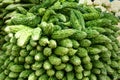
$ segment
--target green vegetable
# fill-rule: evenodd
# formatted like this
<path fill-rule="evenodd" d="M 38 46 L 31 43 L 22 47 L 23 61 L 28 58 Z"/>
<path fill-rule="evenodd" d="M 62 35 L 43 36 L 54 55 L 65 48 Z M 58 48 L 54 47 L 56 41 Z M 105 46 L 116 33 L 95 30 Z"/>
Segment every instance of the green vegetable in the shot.
<path fill-rule="evenodd" d="M 54 51 L 55 54 L 61 56 L 66 55 L 68 52 L 69 51 L 68 48 L 63 47 L 59 46 L 60 47 L 57 47 Z"/>
<path fill-rule="evenodd" d="M 17 78 L 19 75 L 19 73 L 11 72 L 10 72 L 8 76 L 11 78 Z"/>
<path fill-rule="evenodd" d="M 77 79 L 82 79 L 83 78 L 83 74 L 80 72 L 81 73 L 77 73 L 75 74 Z"/>
<path fill-rule="evenodd" d="M 46 56 L 50 56 L 52 53 L 52 49 L 48 47 L 46 47 L 45 49 L 44 47 L 43 54 Z"/>
<path fill-rule="evenodd" d="M 105 33 L 106 31 L 104 28 L 96 26 L 91 26 L 93 27 L 87 27 L 91 29 L 96 30 L 100 33 Z"/>
<path fill-rule="evenodd" d="M 93 74 L 92 74 L 88 77 L 90 77 L 90 80 L 97 80 L 97 77 Z"/>
<path fill-rule="evenodd" d="M 83 77 L 83 80 L 89 80 L 89 78 L 87 77 Z"/>
<path fill-rule="evenodd" d="M 56 70 L 61 70 L 65 68 L 66 66 L 66 64 L 62 63 L 60 65 L 54 66 Z"/>
<path fill-rule="evenodd" d="M 5 80 L 12 80 L 12 78 L 8 77 L 6 77 Z"/>
<path fill-rule="evenodd" d="M 26 78 L 30 75 L 32 71 L 30 70 L 24 70 L 20 73 L 19 77 Z"/>
<path fill-rule="evenodd" d="M 60 21 L 65 22 L 66 22 L 66 16 L 62 14 L 57 14 L 56 16 L 58 17 Z"/>
<path fill-rule="evenodd" d="M 53 76 L 55 73 L 55 71 L 51 69 L 48 69 L 50 70 L 46 70 L 48 71 L 46 72 L 48 76 Z"/>
<path fill-rule="evenodd" d="M 66 76 L 65 78 L 64 76 L 62 80 L 66 80 Z"/>
<path fill-rule="evenodd" d="M 6 32 L 13 32 L 14 33 L 24 29 L 27 30 L 28 30 L 32 29 L 27 26 L 21 25 L 10 25 L 12 26 L 7 26 L 5 29 Z"/>
<path fill-rule="evenodd" d="M 25 57 L 25 62 L 28 64 L 32 64 L 34 61 L 34 57 L 27 55 L 29 56 Z"/>
<path fill-rule="evenodd" d="M 85 71 L 84 69 L 83 74 L 85 76 L 89 76 L 91 73 L 91 71 Z"/>
<path fill-rule="evenodd" d="M 19 64 L 20 63 L 24 63 L 25 59 L 25 58 L 20 56 L 21 57 L 18 57 Z"/>
<path fill-rule="evenodd" d="M 79 45 L 78 41 L 74 40 L 72 40 L 73 48 L 78 48 L 80 44 Z"/>
<path fill-rule="evenodd" d="M 32 70 L 39 70 L 42 66 L 42 62 L 35 62 L 35 63 L 31 65 Z"/>
<path fill-rule="evenodd" d="M 68 63 L 67 65 L 66 63 L 65 71 L 68 72 L 69 72 L 73 70 L 73 66 L 72 65 Z"/>
<path fill-rule="evenodd" d="M 85 28 L 85 22 L 81 12 L 77 10 L 73 10 L 73 11 L 78 19 L 79 22 L 82 28 L 83 31 Z"/>
<path fill-rule="evenodd" d="M 73 38 L 75 40 L 81 40 L 87 37 L 87 33 L 83 31 L 78 31 L 78 30 L 70 37 Z"/>
<path fill-rule="evenodd" d="M 37 50 L 31 50 L 29 54 L 31 56 L 35 56 L 37 54 Z"/>
<path fill-rule="evenodd" d="M 88 47 L 88 52 L 91 52 L 88 54 L 97 54 L 101 52 L 101 50 L 95 47 Z"/>
<path fill-rule="evenodd" d="M 70 48 L 68 54 L 70 56 L 72 56 L 76 54 L 77 50 L 75 49 Z"/>
<path fill-rule="evenodd" d="M 15 44 L 17 41 L 18 40 L 14 37 L 13 36 L 10 40 L 11 43 Z"/>
<path fill-rule="evenodd" d="M 80 65 L 76 66 L 74 67 L 76 68 L 74 68 L 77 73 L 79 73 L 83 71 L 84 70 L 82 66 Z"/>
<path fill-rule="evenodd" d="M 104 66 L 102 62 L 98 61 L 94 61 L 93 64 L 94 67 L 97 68 L 103 68 Z"/>
<path fill-rule="evenodd" d="M 53 65 L 60 65 L 61 63 L 61 59 L 58 57 L 53 55 L 52 54 L 49 58 L 50 63 Z"/>
<path fill-rule="evenodd" d="M 107 70 L 104 68 L 102 68 L 101 71 L 102 74 L 106 75 L 107 74 Z"/>
<path fill-rule="evenodd" d="M 52 66 L 50 62 L 49 61 L 45 61 L 43 64 L 43 68 L 46 70 L 48 70 L 52 68 Z"/>
<path fill-rule="evenodd" d="M 84 25 L 83 22 L 84 24 L 83 15 L 81 18 L 81 13 L 80 12 L 75 10 L 71 10 L 70 14 L 71 12 L 70 16 L 70 20 L 71 24 L 74 29 L 80 29 L 78 30 L 84 29 Z"/>
<path fill-rule="evenodd" d="M 103 52 L 99 55 L 104 58 L 107 57 L 105 58 L 110 58 L 112 53 L 109 51 L 105 51 L 107 52 Z"/>
<path fill-rule="evenodd" d="M 114 68 L 118 68 L 119 66 L 117 62 L 115 61 L 111 61 L 111 67 Z"/>
<path fill-rule="evenodd" d="M 81 59 L 78 57 L 74 55 L 74 56 L 71 57 L 70 61 L 73 65 L 77 65 L 76 66 L 81 64 Z"/>
<path fill-rule="evenodd" d="M 3 80 L 4 80 L 6 76 L 3 71 L 2 73 L 1 71 L 0 75 L 0 79 Z"/>
<path fill-rule="evenodd" d="M 39 26 L 42 30 L 44 34 L 44 35 L 48 35 L 48 36 L 52 34 L 54 30 L 54 24 L 52 23 L 41 22 L 41 24 Z"/>
<path fill-rule="evenodd" d="M 42 33 L 40 28 L 38 27 L 34 29 L 33 28 L 32 34 L 31 38 L 32 36 L 32 40 L 36 40 L 34 41 L 39 40 L 40 36 L 41 38 L 41 33 Z"/>
<path fill-rule="evenodd" d="M 10 70 L 6 69 L 8 70 L 4 70 L 4 74 L 7 75 L 10 73 Z"/>
<path fill-rule="evenodd" d="M 88 47 L 93 43 L 91 41 L 87 39 L 82 39 L 84 40 L 80 41 L 80 45 L 83 47 Z"/>
<path fill-rule="evenodd" d="M 18 64 L 19 62 L 18 58 L 16 58 L 18 57 L 14 58 L 14 63 Z"/>
<path fill-rule="evenodd" d="M 64 1 L 62 5 L 63 10 L 65 8 L 77 8 L 78 4 L 79 3 L 74 2 Z"/>
<path fill-rule="evenodd" d="M 64 72 L 62 71 L 57 71 L 55 75 L 57 79 L 62 79 L 64 75 Z"/>
<path fill-rule="evenodd" d="M 17 41 L 17 45 L 22 47 L 23 46 L 28 43 L 28 41 L 30 38 L 31 34 L 31 30 L 30 30 L 23 32 L 20 36 Z"/>
<path fill-rule="evenodd" d="M 4 63 L 4 66 L 7 67 L 10 62 L 10 58 L 7 58 Z"/>
<path fill-rule="evenodd" d="M 21 49 L 20 52 L 20 56 L 25 57 L 28 55 L 28 51 L 25 49 Z"/>
<path fill-rule="evenodd" d="M 91 13 L 87 13 L 83 14 L 84 19 L 87 20 L 92 20 L 100 18 L 100 14 L 97 12 L 93 12 Z"/>
<path fill-rule="evenodd" d="M 106 26 L 110 26 L 112 21 L 108 19 L 104 18 L 102 19 L 98 19 L 86 22 L 86 25 L 87 27 L 91 26 L 89 27 L 94 26 L 98 26 L 102 27 Z"/>
<path fill-rule="evenodd" d="M 34 57 L 35 60 L 38 61 L 43 61 L 45 59 L 44 55 L 40 52 L 38 52 Z"/>
<path fill-rule="evenodd" d="M 49 79 L 47 80 L 57 80 L 56 77 L 52 76 L 54 77 L 49 77 Z"/>
<path fill-rule="evenodd" d="M 38 11 L 39 15 L 43 15 L 45 13 L 46 9 L 44 8 L 39 8 Z"/>
<path fill-rule="evenodd" d="M 3 0 L 2 3 L 5 4 L 11 4 L 15 2 L 12 0 L 11 1 L 7 0 Z"/>
<path fill-rule="evenodd" d="M 113 34 L 115 32 L 113 30 L 108 28 L 104 28 L 106 32 L 104 33 L 107 34 Z"/>
<path fill-rule="evenodd" d="M 48 78 L 47 74 L 45 74 L 41 75 L 38 79 L 39 80 L 48 80 Z"/>
<path fill-rule="evenodd" d="M 91 70 L 93 71 L 92 72 L 95 74 L 100 74 L 101 73 L 100 69 L 95 68 Z"/>
<path fill-rule="evenodd" d="M 104 46 L 100 45 L 96 45 L 94 46 L 101 50 L 101 52 L 105 52 L 109 50 Z"/>
<path fill-rule="evenodd" d="M 30 7 L 34 5 L 35 4 L 12 4 L 8 5 L 5 9 L 6 10 L 15 10 L 16 8 L 21 6 L 22 7 Z"/>
<path fill-rule="evenodd" d="M 42 7 L 48 7 L 57 1 L 55 0 L 52 0 L 48 1 L 44 1 L 42 5 Z"/>
<path fill-rule="evenodd" d="M 11 20 L 13 24 L 18 25 L 22 24 L 25 25 L 33 27 L 36 27 L 37 25 L 40 21 L 40 17 L 38 17 L 32 13 L 28 13 L 28 11 L 26 15 L 20 14 L 18 13 L 13 16 Z"/>
<path fill-rule="evenodd" d="M 24 31 L 28 30 L 26 29 L 22 30 L 21 28 L 21 30 L 15 33 L 15 38 L 18 39 Z"/>
<path fill-rule="evenodd" d="M 61 5 L 60 1 L 57 1 L 49 8 L 55 10 L 63 8 L 61 6 Z"/>
<path fill-rule="evenodd" d="M 64 39 L 59 42 L 61 46 L 65 47 L 69 47 L 68 48 L 73 46 L 72 41 L 69 39 Z"/>
<path fill-rule="evenodd" d="M 73 80 L 75 76 L 73 72 L 67 72 L 66 76 L 67 74 L 67 80 Z"/>
<path fill-rule="evenodd" d="M 18 11 L 23 14 L 27 14 L 27 10 L 24 8 L 20 6 L 16 8 L 18 9 Z"/>
<path fill-rule="evenodd" d="M 88 29 L 87 31 L 86 29 L 87 37 L 88 38 L 93 38 L 98 36 L 99 34 L 100 33 L 96 30 Z"/>
<path fill-rule="evenodd" d="M 10 62 L 8 66 L 7 65 L 7 69 L 8 69 L 15 64 L 14 62 Z"/>
<path fill-rule="evenodd" d="M 41 52 L 43 48 L 42 46 L 38 45 L 36 46 L 36 50 Z"/>
<path fill-rule="evenodd" d="M 78 48 L 77 55 L 80 57 L 84 57 L 88 55 L 88 51 L 84 48 Z"/>
<path fill-rule="evenodd" d="M 82 2 L 82 1 L 76 0 L 0 0 L 0 80 L 119 80 L 120 76 L 120 56 L 119 58 L 120 52 L 120 43 L 117 37 L 120 35 L 120 29 L 117 25 L 119 21 L 117 17 L 111 12 L 103 12 L 99 9 L 94 7 L 94 5 L 87 5 L 87 1 L 83 1 L 83 4 L 78 4 Z"/>
<path fill-rule="evenodd" d="M 89 63 L 84 65 L 84 67 L 86 70 L 90 70 L 94 67 L 93 66 L 91 62 Z"/>
<path fill-rule="evenodd" d="M 89 56 L 84 57 L 82 59 L 82 63 L 84 64 L 88 64 L 91 60 Z"/>
<path fill-rule="evenodd" d="M 12 65 L 10 68 L 11 71 L 16 72 L 20 72 L 24 70 L 24 69 L 23 65 Z"/>
<path fill-rule="evenodd" d="M 42 68 L 41 68 L 37 70 L 36 69 L 35 74 L 36 76 L 40 76 L 46 71 Z"/>
<path fill-rule="evenodd" d="M 49 42 L 48 38 L 44 37 L 41 37 L 39 41 L 40 46 L 47 46 L 45 45 L 49 44 Z"/>
<path fill-rule="evenodd" d="M 107 36 L 100 34 L 102 35 L 98 35 L 98 36 L 94 38 L 94 43 L 106 43 L 104 42 L 108 43 L 111 43 L 112 42 L 111 39 L 110 40 Z"/>
<path fill-rule="evenodd" d="M 97 53 L 96 55 L 91 55 L 91 57 L 90 55 L 91 61 L 98 60 L 99 60 L 100 57 Z M 104 54 L 104 53 L 103 52 L 103 54 Z"/>
<path fill-rule="evenodd" d="M 57 46 L 57 42 L 54 40 L 50 40 L 48 46 L 51 48 L 56 48 Z"/>
<path fill-rule="evenodd" d="M 72 35 L 77 31 L 73 29 L 64 29 L 66 30 L 61 30 L 53 32 L 52 37 L 54 39 L 63 39 L 68 37 Z M 62 36 L 61 37 L 61 35 L 62 35 Z"/>
<path fill-rule="evenodd" d="M 44 14 L 42 18 L 42 22 L 47 22 L 50 16 L 50 15 L 55 14 L 55 11 L 51 9 L 47 9 Z"/>
<path fill-rule="evenodd" d="M 61 57 L 62 62 L 64 62 L 65 63 L 69 61 L 69 56 L 67 55 L 65 55 Z"/>
<path fill-rule="evenodd" d="M 114 42 L 112 42 L 113 49 L 116 51 L 118 51 L 119 50 L 118 45 Z"/>
<path fill-rule="evenodd" d="M 115 17 L 112 13 L 103 13 L 104 16 L 103 17 L 108 19 L 112 21 L 110 22 L 115 25 L 116 24 L 117 24 L 119 20 L 117 19 L 119 18 Z"/>
<path fill-rule="evenodd" d="M 28 78 L 28 80 L 37 80 L 37 78 L 34 73 L 31 73 Z"/>

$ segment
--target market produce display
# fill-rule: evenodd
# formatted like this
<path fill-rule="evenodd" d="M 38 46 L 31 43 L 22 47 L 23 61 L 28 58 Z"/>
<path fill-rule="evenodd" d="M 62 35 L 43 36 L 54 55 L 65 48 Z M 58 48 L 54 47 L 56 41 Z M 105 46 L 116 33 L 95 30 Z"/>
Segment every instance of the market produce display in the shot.
<path fill-rule="evenodd" d="M 112 0 L 110 3 L 110 0 L 94 0 L 94 3 L 93 1 L 91 5 L 93 5 L 97 8 L 101 8 L 102 11 L 106 11 L 114 13 L 114 15 L 120 18 L 120 0 Z M 89 4 L 91 3 L 90 1 Z"/>
<path fill-rule="evenodd" d="M 120 20 L 111 13 L 107 12 L 102 12 L 101 9 L 95 7 L 91 5 L 82 4 L 78 4 L 79 0 L 0 0 L 0 58 L 0 80 L 120 80 L 120 42 L 116 39 L 120 33 L 120 27 L 116 26 Z"/>

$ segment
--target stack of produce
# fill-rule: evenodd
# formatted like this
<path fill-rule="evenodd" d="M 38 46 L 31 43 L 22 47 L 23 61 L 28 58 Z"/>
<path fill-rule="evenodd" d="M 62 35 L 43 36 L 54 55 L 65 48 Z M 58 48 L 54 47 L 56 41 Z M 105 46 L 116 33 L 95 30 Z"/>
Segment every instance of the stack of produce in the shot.
<path fill-rule="evenodd" d="M 120 17 L 120 0 L 113 0 L 111 3 L 110 0 L 94 0 L 94 2 L 90 5 L 93 5 L 98 8 L 101 8 L 103 10 L 101 11 L 106 11 L 111 12 L 115 14 L 115 16 Z"/>
<path fill-rule="evenodd" d="M 101 12 L 101 10 L 97 8 L 97 9 L 92 6 L 83 5 L 78 3 L 78 1 L 74 0 L 46 0 L 42 1 L 38 0 L 14 0 L 11 3 L 2 5 L 4 2 L 8 3 L 10 0 L 1 0 L 1 9 L 5 8 L 1 19 L 3 23 L 1 26 L 5 30 L 1 33 L 6 36 L 2 38 L 2 43 L 0 49 L 0 80 L 116 80 L 120 78 L 120 42 L 116 38 L 120 33 L 120 29 L 117 25 L 119 21 L 117 17 L 116 17 L 111 13 Z M 15 3 L 14 1 L 19 1 Z"/>

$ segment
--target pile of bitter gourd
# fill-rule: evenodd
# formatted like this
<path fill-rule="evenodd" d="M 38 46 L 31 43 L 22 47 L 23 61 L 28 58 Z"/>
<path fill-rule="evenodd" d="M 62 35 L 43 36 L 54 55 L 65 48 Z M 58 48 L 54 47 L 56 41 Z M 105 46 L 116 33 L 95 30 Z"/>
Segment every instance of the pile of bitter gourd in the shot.
<path fill-rule="evenodd" d="M 0 0 L 0 58 L 0 80 L 118 80 L 120 77 L 120 42 L 116 38 L 120 33 L 120 29 L 117 25 L 119 21 L 119 19 L 115 17 L 112 13 L 102 12 L 99 8 L 95 8 L 92 6 L 87 6 L 82 4 L 78 4 L 78 1 L 74 0 Z"/>

